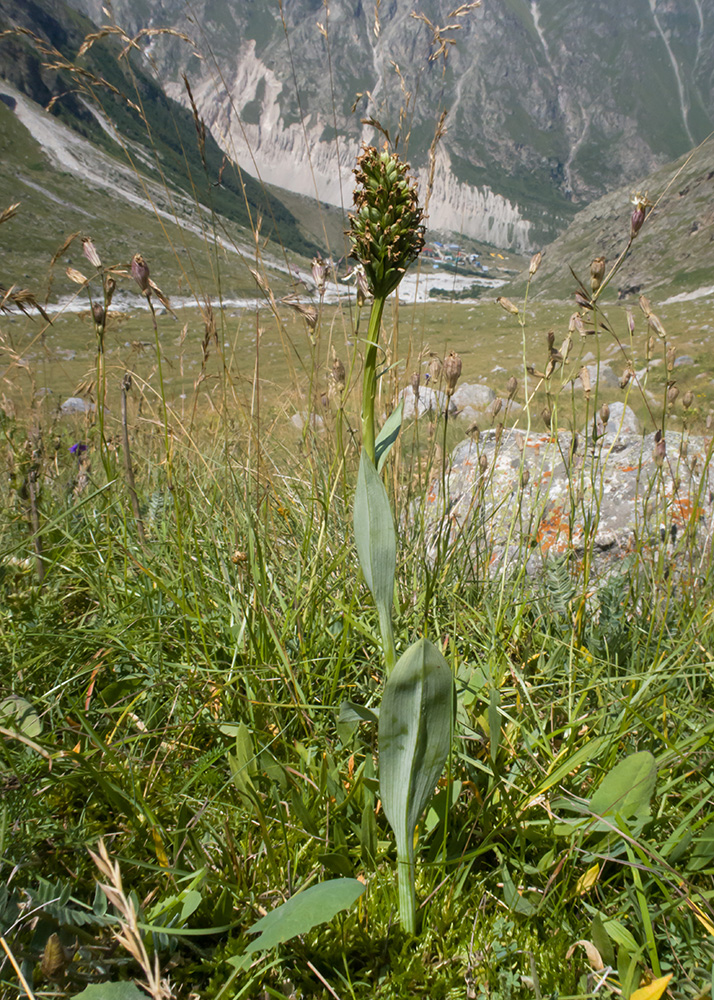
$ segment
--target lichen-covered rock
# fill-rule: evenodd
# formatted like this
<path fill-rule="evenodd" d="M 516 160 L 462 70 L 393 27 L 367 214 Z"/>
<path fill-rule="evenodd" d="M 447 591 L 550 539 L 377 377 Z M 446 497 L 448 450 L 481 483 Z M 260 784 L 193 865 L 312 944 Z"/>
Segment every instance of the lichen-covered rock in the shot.
<path fill-rule="evenodd" d="M 658 561 L 696 576 L 709 558 L 714 520 L 714 477 L 710 461 L 710 440 L 677 432 L 641 434 L 635 414 L 621 404 L 612 404 L 605 433 L 593 440 L 593 434 L 550 434 L 516 429 L 482 432 L 478 441 L 465 440 L 454 450 L 446 477 L 447 498 L 445 504 L 438 481 L 424 501 L 433 544 L 430 556 L 435 557 L 437 544 L 468 545 L 477 572 L 494 574 L 504 568 L 536 573 L 549 557 L 565 556 L 595 579 L 625 555 L 635 552 L 647 562 Z"/>

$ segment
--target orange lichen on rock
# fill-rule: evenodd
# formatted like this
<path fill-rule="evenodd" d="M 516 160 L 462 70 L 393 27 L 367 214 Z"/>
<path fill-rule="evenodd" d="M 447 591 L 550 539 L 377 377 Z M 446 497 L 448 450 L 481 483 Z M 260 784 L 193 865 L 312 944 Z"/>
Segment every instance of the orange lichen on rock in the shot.
<path fill-rule="evenodd" d="M 693 503 L 689 497 L 677 497 L 672 499 L 671 510 L 672 521 L 681 527 L 692 519 L 697 520 L 704 514 L 704 509 Z"/>

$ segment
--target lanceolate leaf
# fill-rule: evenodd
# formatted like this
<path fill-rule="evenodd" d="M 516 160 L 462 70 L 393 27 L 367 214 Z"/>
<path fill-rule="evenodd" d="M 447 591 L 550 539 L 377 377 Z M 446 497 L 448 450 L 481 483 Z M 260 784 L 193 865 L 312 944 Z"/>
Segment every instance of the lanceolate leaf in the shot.
<path fill-rule="evenodd" d="M 433 795 L 450 749 L 454 709 L 454 686 L 450 668 L 439 650 L 425 638 L 411 646 L 400 658 L 386 683 L 380 712 L 379 739 L 380 791 L 385 814 L 395 834 L 399 865 L 400 914 L 406 930 L 414 931 L 415 907 L 413 880 L 414 834 L 420 817 Z"/>
<path fill-rule="evenodd" d="M 651 798 L 654 792 L 657 774 L 657 767 L 655 759 L 649 752 L 643 751 L 629 756 L 617 764 L 605 777 L 590 800 L 590 811 L 599 816 L 618 814 L 625 819 L 635 816 L 641 817 L 649 814 Z"/>
<path fill-rule="evenodd" d="M 366 889 L 366 885 L 356 879 L 345 878 L 319 883 L 293 896 L 286 902 L 267 913 L 250 928 L 249 932 L 260 932 L 260 936 L 247 947 L 245 954 L 250 954 L 256 951 L 269 949 L 297 935 L 306 933 L 315 926 L 330 920 L 340 911 L 351 906 Z"/>
<path fill-rule="evenodd" d="M 392 514 L 386 490 L 375 467 L 364 449 L 361 456 L 355 499 L 354 512 L 355 541 L 360 564 L 378 611 L 387 668 L 391 669 L 394 659 L 391 614 L 396 563 L 396 538 Z"/>
<path fill-rule="evenodd" d="M 402 420 L 404 403 L 403 398 L 396 408 L 386 420 L 375 442 L 375 458 L 378 472 L 381 472 L 390 451 L 397 439 L 400 431 Z"/>

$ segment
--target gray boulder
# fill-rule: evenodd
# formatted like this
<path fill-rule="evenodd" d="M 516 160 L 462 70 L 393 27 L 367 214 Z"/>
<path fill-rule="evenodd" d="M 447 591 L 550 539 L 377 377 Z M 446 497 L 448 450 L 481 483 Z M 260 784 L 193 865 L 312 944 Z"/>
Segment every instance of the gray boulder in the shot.
<path fill-rule="evenodd" d="M 69 397 L 61 404 L 60 409 L 61 413 L 66 414 L 86 414 L 94 411 L 95 405 L 80 397 Z"/>
<path fill-rule="evenodd" d="M 410 385 L 401 391 L 399 395 L 404 402 L 403 419 L 419 418 L 428 412 L 444 413 L 448 404 L 449 415 L 455 415 L 457 411 L 457 406 L 453 398 L 449 399 L 445 393 L 426 386 L 420 386 L 418 390 L 418 398 L 415 399 L 414 388 Z"/>
<path fill-rule="evenodd" d="M 457 387 L 452 398 L 458 408 L 461 409 L 468 407 L 474 410 L 484 410 L 496 399 L 496 393 L 489 386 L 481 384 L 471 384 L 465 383 L 458 386 Z"/>

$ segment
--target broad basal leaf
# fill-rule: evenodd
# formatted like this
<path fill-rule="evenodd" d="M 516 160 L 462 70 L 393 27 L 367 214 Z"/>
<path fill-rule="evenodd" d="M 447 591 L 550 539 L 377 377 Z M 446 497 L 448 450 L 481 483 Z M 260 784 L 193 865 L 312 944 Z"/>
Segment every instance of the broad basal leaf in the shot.
<path fill-rule="evenodd" d="M 366 885 L 356 879 L 345 878 L 332 880 L 315 885 L 295 895 L 260 919 L 249 929 L 250 933 L 259 932 L 260 936 L 247 947 L 245 954 L 248 955 L 256 951 L 269 949 L 298 935 L 306 933 L 316 925 L 329 921 L 339 912 L 350 907 L 366 889 Z"/>

